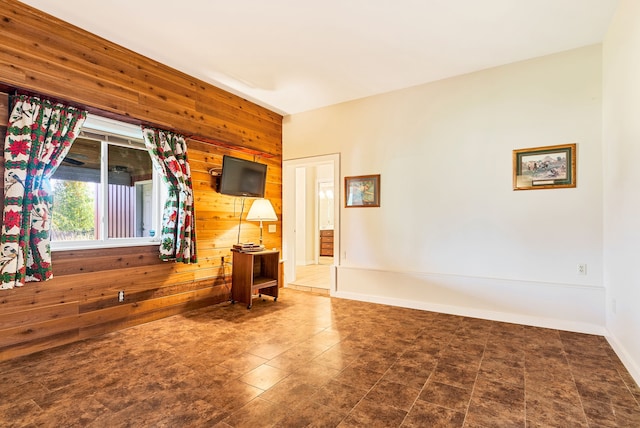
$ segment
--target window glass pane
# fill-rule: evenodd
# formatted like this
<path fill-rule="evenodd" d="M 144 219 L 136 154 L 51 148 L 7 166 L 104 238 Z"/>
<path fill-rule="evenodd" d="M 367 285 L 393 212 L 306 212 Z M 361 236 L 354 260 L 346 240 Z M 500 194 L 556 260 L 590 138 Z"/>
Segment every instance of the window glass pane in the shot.
<path fill-rule="evenodd" d="M 99 239 L 99 219 L 98 212 L 100 173 L 100 142 L 81 138 L 77 138 L 66 157 L 53 175 L 51 183 L 53 194 L 52 221 L 52 241 L 94 240 Z"/>
<path fill-rule="evenodd" d="M 152 163 L 147 151 L 136 148 L 113 145 L 108 146 L 108 238 L 126 238 L 152 236 Z"/>
<path fill-rule="evenodd" d="M 80 248 L 89 248 L 93 246 L 111 245 L 108 240 L 124 245 L 140 242 L 150 242 L 156 235 L 156 228 L 160 227 L 161 208 L 165 197 L 160 177 L 154 170 L 152 162 L 144 145 L 139 127 L 93 116 L 93 127 L 85 127 L 52 178 L 53 203 L 52 226 L 52 241 L 58 243 L 57 249 L 74 248 L 73 241 L 83 241 Z"/>
<path fill-rule="evenodd" d="M 67 180 L 100 183 L 101 155 L 100 157 L 101 143 L 98 141 L 86 139 L 78 137 L 72 146 L 69 152 L 54 174 L 53 179 Z"/>

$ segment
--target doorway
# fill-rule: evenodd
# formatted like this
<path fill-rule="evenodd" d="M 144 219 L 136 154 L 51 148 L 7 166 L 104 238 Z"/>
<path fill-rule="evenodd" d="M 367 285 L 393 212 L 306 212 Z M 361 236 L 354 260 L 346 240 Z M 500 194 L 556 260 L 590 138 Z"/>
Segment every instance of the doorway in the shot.
<path fill-rule="evenodd" d="M 331 294 L 336 291 L 335 268 L 339 263 L 339 194 L 339 188 L 336 184 L 339 179 L 339 154 L 283 161 L 284 188 L 283 193 L 283 247 L 285 278 L 285 285 L 292 288 Z"/>

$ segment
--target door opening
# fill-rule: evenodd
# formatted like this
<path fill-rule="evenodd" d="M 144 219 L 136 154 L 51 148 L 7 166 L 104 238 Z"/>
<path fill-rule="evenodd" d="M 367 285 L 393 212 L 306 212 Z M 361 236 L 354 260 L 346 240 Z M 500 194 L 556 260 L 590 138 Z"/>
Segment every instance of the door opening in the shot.
<path fill-rule="evenodd" d="M 339 263 L 339 208 L 336 202 L 340 198 L 337 183 L 339 176 L 339 154 L 283 161 L 284 188 L 283 197 L 283 249 L 285 273 L 285 286 L 311 291 L 332 293 L 336 291 L 335 268 Z"/>

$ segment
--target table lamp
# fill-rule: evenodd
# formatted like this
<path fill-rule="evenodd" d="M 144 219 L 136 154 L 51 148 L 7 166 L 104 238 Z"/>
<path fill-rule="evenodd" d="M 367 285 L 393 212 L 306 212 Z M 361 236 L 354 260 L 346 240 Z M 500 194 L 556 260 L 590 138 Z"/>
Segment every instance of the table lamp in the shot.
<path fill-rule="evenodd" d="M 261 247 L 263 244 L 263 221 L 277 221 L 278 219 L 276 214 L 272 205 L 268 199 L 261 198 L 255 200 L 252 205 L 247 215 L 246 220 L 249 221 L 260 221 L 260 239 L 259 243 Z"/>

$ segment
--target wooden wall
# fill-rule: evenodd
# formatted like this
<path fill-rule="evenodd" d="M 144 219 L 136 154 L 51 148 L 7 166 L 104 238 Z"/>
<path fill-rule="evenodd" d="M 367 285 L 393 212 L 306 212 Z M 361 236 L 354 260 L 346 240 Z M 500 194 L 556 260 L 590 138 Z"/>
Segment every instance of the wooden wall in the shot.
<path fill-rule="evenodd" d="M 214 192 L 215 180 L 207 170 L 220 166 L 224 153 L 268 164 L 266 197 L 270 198 L 281 220 L 282 192 L 281 139 L 282 119 L 280 115 L 88 33 L 16 1 L 0 0 L 0 90 L 10 91 L 18 89 L 69 102 L 93 112 L 137 124 L 146 124 L 177 131 L 189 136 L 188 147 L 194 185 L 199 262 L 189 265 L 159 261 L 157 246 L 146 246 L 53 252 L 54 278 L 48 282 L 27 284 L 23 287 L 11 290 L 0 290 L 0 361 L 168 316 L 206 305 L 216 304 L 229 299 L 231 268 L 231 247 L 237 240 L 239 200 Z M 259 232 L 257 223 L 242 222 L 242 240 L 256 240 Z M 265 233 L 265 246 L 281 249 L 281 223 L 277 222 L 277 233 Z M 0 96 L 0 124 L 7 124 L 7 94 Z M 125 290 L 125 303 L 117 303 L 118 290 Z"/>

